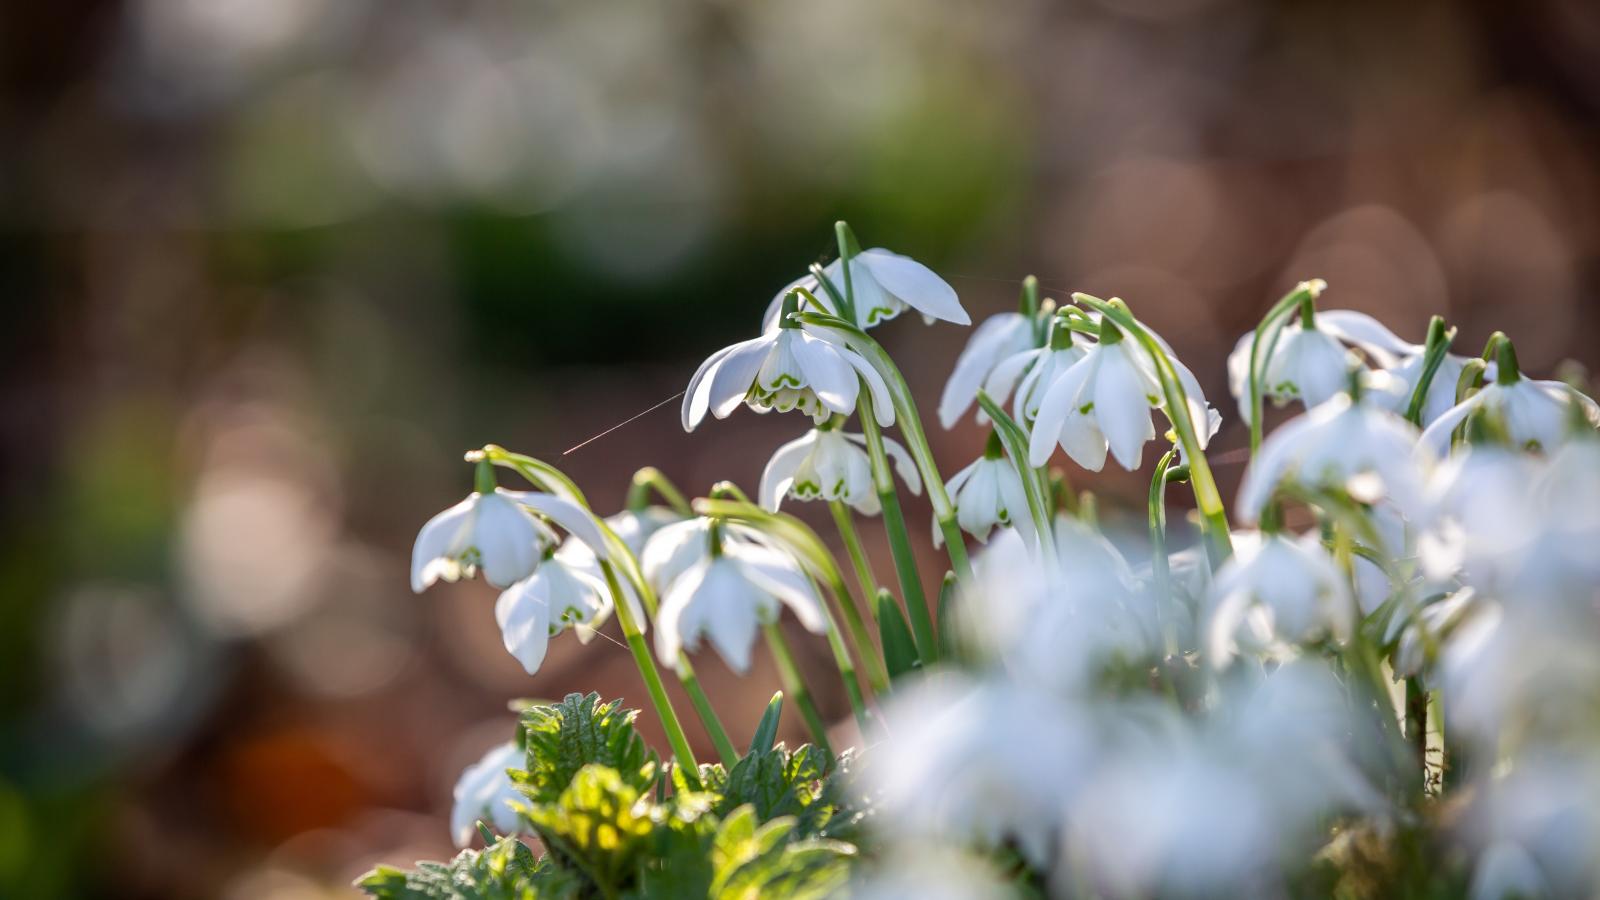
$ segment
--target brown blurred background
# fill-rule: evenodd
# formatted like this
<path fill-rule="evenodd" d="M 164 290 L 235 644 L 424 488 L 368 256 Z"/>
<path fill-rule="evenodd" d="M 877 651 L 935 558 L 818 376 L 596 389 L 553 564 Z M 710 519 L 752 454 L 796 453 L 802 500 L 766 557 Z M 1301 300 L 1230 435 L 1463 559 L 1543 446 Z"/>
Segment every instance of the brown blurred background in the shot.
<path fill-rule="evenodd" d="M 490 590 L 478 582 L 411 595 L 405 577 L 415 528 L 471 487 L 460 452 L 489 440 L 560 462 L 609 513 L 635 467 L 655 463 L 692 492 L 726 476 L 752 487 L 771 449 L 799 432 L 798 419 L 742 413 L 685 436 L 671 404 L 566 457 L 561 451 L 678 391 L 704 354 L 752 333 L 773 291 L 827 253 L 833 219 L 944 272 L 976 318 L 1013 306 L 1020 276 L 1035 272 L 1049 288 L 1121 295 L 1175 344 L 1227 416 L 1222 448 L 1241 444 L 1222 370 L 1231 341 L 1291 282 L 1316 275 L 1331 282 L 1328 305 L 1373 311 L 1413 340 L 1436 310 L 1460 326 L 1463 351 L 1505 327 L 1529 369 L 1600 360 L 1600 6 L 1586 0 L 1469 3 L 1216 0 L 1032 2 L 378 2 L 374 0 L 70 0 L 6 4 L 0 38 L 0 651 L 0 896 L 289 897 L 336 895 L 370 863 L 447 854 L 450 787 L 462 766 L 511 732 L 508 699 L 594 689 L 641 706 L 644 694 L 622 649 L 563 636 L 532 680 L 499 647 Z M 906 318 L 882 329 L 930 410 L 965 332 Z M 706 653 L 698 664 L 739 740 L 777 682 L 768 662 L 738 681 Z M 982 437 L 972 426 L 934 435 L 948 476 L 977 453 Z M 1074 476 L 1113 506 L 1142 498 L 1141 475 Z M 825 673 L 826 648 L 803 641 L 813 672 Z"/>

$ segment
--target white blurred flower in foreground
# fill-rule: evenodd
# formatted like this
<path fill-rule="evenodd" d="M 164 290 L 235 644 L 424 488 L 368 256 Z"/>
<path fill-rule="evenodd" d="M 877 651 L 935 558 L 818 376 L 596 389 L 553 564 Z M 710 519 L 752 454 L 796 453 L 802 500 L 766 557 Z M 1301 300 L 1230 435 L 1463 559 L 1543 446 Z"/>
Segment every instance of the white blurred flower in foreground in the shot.
<path fill-rule="evenodd" d="M 820 423 L 835 414 L 846 415 L 853 413 L 863 383 L 871 394 L 876 420 L 885 427 L 894 423 L 894 411 L 887 385 L 875 369 L 856 352 L 803 330 L 795 323 L 787 321 L 755 338 L 726 347 L 707 358 L 693 375 L 682 399 L 681 420 L 685 431 L 692 431 L 708 413 L 723 419 L 745 402 L 758 412 L 801 410 Z"/>
<path fill-rule="evenodd" d="M 476 832 L 476 822 L 483 819 L 500 835 L 514 834 L 521 830 L 521 818 L 511 804 L 524 800 L 521 793 L 516 790 L 507 774 L 508 769 L 524 769 L 525 755 L 512 741 L 493 748 L 478 761 L 463 771 L 454 788 L 450 828 L 455 845 L 463 848 L 470 845 Z"/>
<path fill-rule="evenodd" d="M 1021 477 L 1016 468 L 1007 458 L 996 437 L 992 433 L 985 454 L 955 474 L 944 486 L 956 507 L 957 521 L 961 529 L 985 542 L 996 526 L 1013 525 L 1032 543 L 1034 529 Z M 933 540 L 936 547 L 943 546 L 943 537 L 936 521 L 933 528 Z"/>
<path fill-rule="evenodd" d="M 1600 871 L 1600 758 L 1540 751 L 1526 756 L 1504 771 L 1482 780 L 1466 813 L 1462 837 L 1477 849 L 1470 895 L 1475 900 L 1500 900 L 1507 897 L 1593 897 Z"/>
<path fill-rule="evenodd" d="M 858 900 L 905 900 L 910 897 L 919 900 L 1006 900 L 1017 897 L 1016 889 L 1003 879 L 993 862 L 959 848 L 921 844 L 896 847 L 853 884 L 849 896 Z"/>
<path fill-rule="evenodd" d="M 1089 348 L 1081 359 L 1054 377 L 1041 398 L 1029 445 L 1029 465 L 1044 466 L 1058 443 L 1076 463 L 1094 472 L 1103 468 L 1108 448 L 1120 465 L 1131 471 L 1140 467 L 1143 446 L 1157 435 L 1151 417 L 1152 410 L 1166 408 L 1161 389 L 1147 352 L 1122 336 L 1121 331 L 1103 322 L 1101 340 Z M 1204 446 L 1214 431 L 1203 394 L 1194 376 L 1173 357 L 1173 365 L 1185 393 L 1200 445 Z"/>
<path fill-rule="evenodd" d="M 1034 342 L 1034 323 L 1022 313 L 1010 312 L 991 316 L 975 329 L 958 358 L 942 393 L 938 409 L 940 424 L 947 429 L 952 428 L 973 403 L 979 389 L 1002 362 L 1032 349 Z M 995 396 L 996 402 L 1004 402 L 1003 396 Z"/>
<path fill-rule="evenodd" d="M 942 320 L 961 325 L 970 325 L 970 317 L 961 305 L 954 289 L 931 269 L 909 257 L 881 248 L 859 251 L 849 265 L 850 291 L 855 307 L 855 324 L 865 330 L 895 317 L 909 308 L 917 310 L 927 322 Z M 829 292 L 822 288 L 815 276 L 809 274 L 797 279 L 777 294 L 764 315 L 764 330 L 769 330 L 780 320 L 785 297 L 791 289 L 806 288 L 829 313 L 838 314 Z M 823 268 L 823 274 L 841 295 L 846 293 L 843 265 L 836 259 Z"/>
<path fill-rule="evenodd" d="M 1388 497 L 1403 515 L 1412 515 L 1422 503 L 1424 467 L 1431 461 L 1429 453 L 1417 454 L 1417 429 L 1400 417 L 1376 404 L 1353 401 L 1343 394 L 1299 416 L 1269 434 L 1245 473 L 1235 509 L 1243 522 L 1255 523 L 1281 483 L 1292 481 L 1308 487 L 1346 490 L 1358 501 L 1371 502 Z"/>
<path fill-rule="evenodd" d="M 1033 542 L 1012 529 L 1004 530 L 972 561 L 977 581 L 963 592 L 954 618 L 977 650 L 1017 681 L 1072 696 L 1091 693 L 1098 675 L 1117 662 L 1150 662 L 1160 644 L 1150 593 L 1137 590 L 1126 560 L 1102 535 L 1073 518 L 1058 515 L 1051 527 L 1057 565 L 1053 567 L 1033 552 Z"/>
<path fill-rule="evenodd" d="M 1315 328 L 1306 329 L 1297 315 L 1276 331 L 1276 346 L 1268 347 L 1274 337 L 1269 331 L 1258 350 L 1262 397 L 1280 404 L 1299 399 L 1309 409 L 1329 400 L 1345 388 L 1350 368 L 1360 362 L 1346 350 L 1346 345 L 1359 349 L 1364 356 L 1383 368 L 1395 367 L 1404 356 L 1421 353 L 1422 347 L 1405 342 L 1370 315 L 1346 310 L 1315 311 Z M 1247 425 L 1251 418 L 1250 375 L 1250 352 L 1255 333 L 1254 329 L 1241 337 L 1227 360 L 1230 390 L 1236 399 L 1243 419 Z"/>
<path fill-rule="evenodd" d="M 669 666 L 677 667 L 681 650 L 694 651 L 706 635 L 730 667 L 740 673 L 748 672 L 755 635 L 761 625 L 776 621 L 782 605 L 788 606 L 811 633 L 825 634 L 827 623 L 821 600 L 808 576 L 791 554 L 757 541 L 750 531 L 699 519 L 662 528 L 646 545 L 641 562 L 644 573 L 661 598 L 656 624 L 657 655 Z"/>
<path fill-rule="evenodd" d="M 1214 665 L 1224 665 L 1241 651 L 1268 651 L 1279 642 L 1303 644 L 1327 637 L 1340 641 L 1347 639 L 1354 625 L 1356 607 L 1345 580 L 1314 532 L 1297 539 L 1278 534 L 1266 534 L 1256 546 L 1236 548 L 1236 553 L 1218 570 L 1212 588 L 1213 605 L 1207 629 L 1207 651 Z"/>
<path fill-rule="evenodd" d="M 529 675 L 536 674 L 545 658 L 550 638 L 571 626 L 594 626 L 597 620 L 612 609 L 609 588 L 600 578 L 578 569 L 570 568 L 560 560 L 558 555 L 546 560 L 529 576 L 503 592 L 496 601 L 495 614 L 506 650 L 518 660 Z M 642 617 L 635 617 L 643 629 L 645 621 Z"/>
<path fill-rule="evenodd" d="M 1055 699 L 1019 684 L 1005 681 L 973 681 L 954 673 L 941 673 L 898 689 L 886 703 L 882 720 L 893 725 L 875 746 L 861 778 L 861 787 L 880 813 L 884 836 L 913 845 L 922 840 L 968 842 L 996 849 L 1013 840 L 1031 863 L 1043 867 L 1054 857 L 1059 824 L 1073 794 L 1088 774 L 1094 758 L 1094 730 Z"/>
<path fill-rule="evenodd" d="M 421 528 L 414 546 L 411 571 L 412 590 L 420 593 L 440 578 L 452 582 L 482 570 L 486 582 L 503 589 L 529 576 L 558 538 L 534 513 L 548 518 L 605 557 L 604 541 L 594 516 L 574 502 L 552 494 L 496 488 L 492 493 L 474 493 L 458 504 L 434 516 Z"/>
<path fill-rule="evenodd" d="M 1318 825 L 1333 811 L 1354 810 L 1382 814 L 1383 801 L 1346 751 L 1353 723 L 1338 682 L 1319 663 L 1295 662 L 1274 671 L 1256 688 L 1223 692 L 1221 715 L 1198 724 L 1166 707 L 1124 707 L 1124 723 L 1113 731 L 1115 743 L 1102 754 L 1108 764 L 1095 772 L 1068 812 L 1067 876 L 1084 878 L 1107 897 L 1188 896 L 1273 896 L 1278 864 L 1297 846 L 1316 847 Z"/>
<path fill-rule="evenodd" d="M 760 504 L 768 510 L 777 511 L 786 495 L 806 501 L 819 499 L 843 501 L 865 515 L 876 515 L 880 510 L 880 503 L 874 486 L 869 455 L 863 448 L 866 439 L 860 434 L 848 434 L 833 428 L 818 428 L 778 448 L 769 461 L 763 473 L 758 494 Z M 908 451 L 898 442 L 886 437 L 884 441 L 886 455 L 913 494 L 921 494 L 921 477 Z"/>

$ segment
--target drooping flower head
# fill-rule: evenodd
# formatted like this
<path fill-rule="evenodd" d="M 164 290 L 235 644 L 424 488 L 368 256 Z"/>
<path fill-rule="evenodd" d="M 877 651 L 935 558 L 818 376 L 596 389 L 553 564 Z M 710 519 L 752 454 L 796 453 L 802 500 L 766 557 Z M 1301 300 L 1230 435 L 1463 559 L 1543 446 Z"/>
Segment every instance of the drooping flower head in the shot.
<path fill-rule="evenodd" d="M 997 434 L 991 433 L 984 455 L 955 474 L 945 485 L 946 494 L 951 497 L 956 509 L 957 522 L 961 529 L 982 541 L 986 541 L 996 526 L 1016 526 L 1031 544 L 1034 539 L 1034 531 L 1024 487 L 1016 467 L 1007 457 Z M 942 533 L 936 521 L 932 530 L 935 547 L 942 545 Z"/>
<path fill-rule="evenodd" d="M 1103 468 L 1108 448 L 1119 464 L 1130 471 L 1139 468 L 1144 445 L 1156 436 L 1151 413 L 1159 409 L 1169 414 L 1154 364 L 1146 350 L 1125 338 L 1120 328 L 1108 320 L 1100 320 L 1100 339 L 1076 362 L 1055 376 L 1039 401 L 1029 445 L 1030 465 L 1040 466 L 1046 463 L 1058 444 L 1076 463 L 1094 472 Z M 1204 446 L 1221 420 L 1211 416 L 1200 386 L 1190 371 L 1166 350 L 1185 396 L 1198 441 Z"/>
<path fill-rule="evenodd" d="M 1382 368 L 1393 368 L 1412 356 L 1421 357 L 1424 347 L 1404 341 L 1370 315 L 1348 310 L 1313 310 L 1314 297 L 1322 288 L 1320 282 L 1310 282 L 1311 293 L 1302 303 L 1298 317 L 1271 325 L 1257 346 L 1255 329 L 1242 336 L 1228 357 L 1229 386 L 1238 403 L 1243 420 L 1248 423 L 1251 417 L 1250 360 L 1253 344 L 1257 354 L 1256 366 L 1261 375 L 1261 396 L 1280 405 L 1296 399 L 1310 409 L 1330 399 L 1346 388 L 1350 370 L 1367 360 Z"/>
<path fill-rule="evenodd" d="M 855 254 L 849 263 L 848 295 L 854 298 L 854 324 L 865 330 L 896 317 L 909 308 L 920 312 L 927 322 L 941 320 L 968 326 L 971 321 L 952 287 L 929 268 L 909 257 L 881 248 L 872 248 Z M 769 331 L 781 324 L 784 297 L 793 289 L 802 288 L 816 296 L 822 308 L 837 316 L 839 312 L 831 298 L 834 292 L 846 295 L 845 267 L 837 259 L 821 269 L 832 290 L 825 287 L 814 274 L 803 275 L 781 290 L 769 306 L 763 322 L 764 329 Z"/>
<path fill-rule="evenodd" d="M 571 626 L 587 626 L 591 629 L 613 608 L 608 586 L 597 576 L 585 570 L 564 564 L 558 553 L 545 561 L 529 576 L 502 592 L 496 603 L 495 612 L 505 648 L 530 675 L 537 673 L 546 655 L 549 639 Z M 635 619 L 643 628 L 644 617 L 636 615 Z"/>
<path fill-rule="evenodd" d="M 880 512 L 880 502 L 873 482 L 870 459 L 863 447 L 865 439 L 862 435 L 846 433 L 825 425 L 779 447 L 766 466 L 760 483 L 759 500 L 764 508 L 777 512 L 785 496 L 807 501 L 819 499 L 844 502 L 866 516 Z M 921 477 L 908 451 L 894 439 L 884 438 L 885 450 L 895 469 L 913 494 L 921 494 Z"/>
<path fill-rule="evenodd" d="M 758 627 L 776 620 L 782 605 L 789 607 L 807 630 L 821 635 L 828 627 L 821 601 L 809 577 L 791 554 L 767 543 L 760 533 L 746 527 L 704 517 L 664 527 L 647 542 L 641 560 L 645 576 L 662 599 L 656 622 L 656 653 L 668 666 L 677 667 L 680 651 L 696 649 L 706 636 L 731 668 L 740 673 L 747 672 Z"/>
<path fill-rule="evenodd" d="M 476 834 L 475 823 L 485 819 L 499 835 L 513 834 L 522 830 L 522 819 L 512 804 L 523 800 L 507 774 L 508 769 L 522 770 L 525 766 L 525 753 L 512 742 L 507 742 L 490 749 L 481 759 L 464 770 L 455 784 L 450 826 L 452 837 L 457 847 L 468 847 Z"/>
<path fill-rule="evenodd" d="M 1208 652 L 1214 665 L 1226 665 L 1237 653 L 1271 651 L 1281 644 L 1301 644 L 1324 638 L 1342 641 L 1349 636 L 1354 626 L 1356 606 L 1347 582 L 1314 533 L 1295 539 L 1279 534 L 1265 534 L 1259 542 L 1238 544 L 1235 554 L 1218 570 L 1212 589 L 1212 606 L 1208 627 Z"/>
<path fill-rule="evenodd" d="M 800 410 L 820 423 L 835 415 L 853 414 L 862 384 L 871 392 L 876 419 L 885 427 L 894 423 L 894 411 L 887 385 L 875 369 L 855 351 L 807 332 L 786 313 L 778 321 L 778 326 L 757 337 L 719 350 L 706 359 L 692 376 L 684 395 L 681 414 L 684 430 L 691 431 L 709 414 L 724 419 L 743 403 L 760 412 Z M 793 291 L 787 295 L 787 311 L 792 313 L 801 298 Z"/>
<path fill-rule="evenodd" d="M 1600 428 L 1600 403 L 1562 382 L 1532 380 L 1521 375 L 1513 345 L 1501 337 L 1493 380 L 1474 394 L 1441 414 L 1422 434 L 1422 443 L 1435 453 L 1442 455 L 1448 449 L 1453 431 L 1475 414 L 1483 416 L 1513 446 L 1519 449 L 1529 448 L 1552 452 L 1560 448 L 1574 431 L 1574 420 L 1582 422 L 1587 429 Z"/>
<path fill-rule="evenodd" d="M 973 403 L 979 389 L 984 386 L 998 367 L 1014 357 L 1035 350 L 1035 325 L 1030 317 L 1016 311 L 993 315 L 975 329 L 958 358 L 942 393 L 938 411 L 940 423 L 946 429 L 952 428 Z M 1004 402 L 1005 394 L 989 389 L 998 402 Z"/>
<path fill-rule="evenodd" d="M 420 593 L 437 580 L 455 581 L 481 570 L 487 583 L 503 589 L 531 575 L 559 539 L 541 517 L 555 523 L 588 545 L 604 559 L 608 554 L 599 526 L 591 513 L 570 499 L 553 494 L 531 491 L 510 491 L 498 487 L 475 492 L 456 505 L 434 516 L 420 530 L 413 549 L 411 580 L 413 591 Z"/>

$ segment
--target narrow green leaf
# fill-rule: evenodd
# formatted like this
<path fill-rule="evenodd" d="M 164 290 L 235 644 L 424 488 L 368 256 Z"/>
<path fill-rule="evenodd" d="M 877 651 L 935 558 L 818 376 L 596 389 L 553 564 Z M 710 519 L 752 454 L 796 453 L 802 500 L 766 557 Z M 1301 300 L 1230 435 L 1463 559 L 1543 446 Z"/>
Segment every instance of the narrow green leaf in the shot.
<path fill-rule="evenodd" d="M 774 745 L 781 716 L 783 692 L 779 691 L 774 694 L 769 703 L 759 722 L 750 746 L 750 753 L 770 751 Z"/>
<path fill-rule="evenodd" d="M 954 603 L 958 587 L 957 577 L 953 571 L 946 571 L 940 590 L 938 605 L 938 620 L 937 624 L 942 657 L 948 659 L 958 659 L 957 634 L 956 624 L 953 618 L 954 612 Z"/>
<path fill-rule="evenodd" d="M 909 627 L 893 597 L 887 589 L 880 589 L 874 601 L 874 614 L 878 623 L 886 664 L 891 680 L 896 680 L 904 674 L 920 667 L 922 663 Z"/>

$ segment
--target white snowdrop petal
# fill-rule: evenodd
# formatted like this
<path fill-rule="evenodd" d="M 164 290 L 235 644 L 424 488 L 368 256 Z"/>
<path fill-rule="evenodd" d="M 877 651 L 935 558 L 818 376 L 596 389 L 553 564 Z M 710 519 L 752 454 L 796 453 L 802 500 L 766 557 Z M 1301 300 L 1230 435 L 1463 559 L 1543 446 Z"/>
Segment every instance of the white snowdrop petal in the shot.
<path fill-rule="evenodd" d="M 856 258 L 871 272 L 873 277 L 887 291 L 906 304 L 926 315 L 961 325 L 970 325 L 970 317 L 960 304 L 955 290 L 929 268 L 908 257 L 877 248 L 860 252 Z"/>

